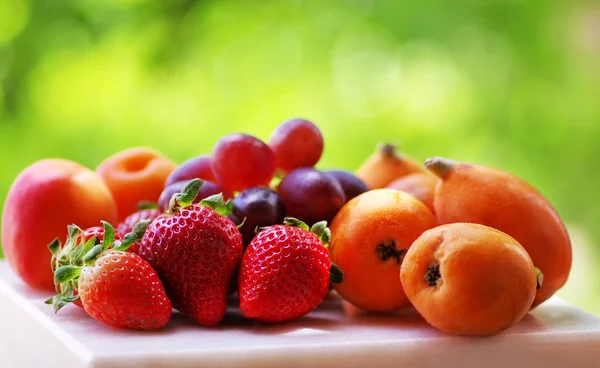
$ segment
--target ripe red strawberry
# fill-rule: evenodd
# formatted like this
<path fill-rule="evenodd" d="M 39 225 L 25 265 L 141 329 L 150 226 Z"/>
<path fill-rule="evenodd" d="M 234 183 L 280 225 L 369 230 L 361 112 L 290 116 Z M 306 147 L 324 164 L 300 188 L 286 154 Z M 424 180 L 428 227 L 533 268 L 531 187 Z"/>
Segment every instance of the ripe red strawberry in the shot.
<path fill-rule="evenodd" d="M 267 323 L 283 322 L 300 318 L 314 309 L 323 301 L 329 289 L 330 282 L 341 282 L 341 271 L 331 263 L 327 246 L 330 233 L 324 222 L 316 223 L 309 232 L 307 225 L 295 219 L 287 218 L 283 224 L 273 225 L 261 230 L 249 245 L 244 254 L 241 263 L 238 284 L 238 293 L 240 301 L 240 309 L 245 316 Z"/>
<path fill-rule="evenodd" d="M 61 248 L 60 243 L 58 245 L 59 250 L 57 254 L 52 257 L 52 268 L 53 272 L 59 267 L 66 264 L 69 254 L 73 248 L 84 244 L 96 236 L 94 243 L 102 244 L 104 240 L 105 226 L 94 226 L 81 231 L 81 229 L 76 226 L 69 226 L 69 237 L 65 243 L 64 248 Z M 114 240 L 122 241 L 123 237 L 122 233 L 114 230 Z M 74 304 L 80 307 L 83 307 L 81 300 L 77 299 Z M 60 285 L 56 287 L 59 293 L 63 291 Z M 74 295 L 77 296 L 77 290 L 75 287 L 74 291 Z M 113 231 L 112 227 L 108 231 Z M 82 234 L 84 239 L 82 242 Z M 61 255 L 57 257 L 58 253 Z"/>
<path fill-rule="evenodd" d="M 201 325 L 212 326 L 218 325 L 223 319 L 226 309 L 226 300 L 229 286 L 242 256 L 242 237 L 235 224 L 226 217 L 232 206 L 231 202 L 223 203 L 223 198 L 220 194 L 206 198 L 198 204 L 191 204 L 203 182 L 197 178 L 188 182 L 183 189 L 172 197 L 170 208 L 154 220 L 148 227 L 143 238 L 139 253 L 158 273 L 175 308 Z"/>
<path fill-rule="evenodd" d="M 141 209 L 133 213 L 128 216 L 120 223 L 116 226 L 116 231 L 125 234 L 131 232 L 136 224 L 141 221 L 152 221 L 162 213 L 158 208 L 144 208 L 146 209 Z M 141 244 L 141 239 L 138 239 L 128 250 L 133 253 L 137 253 Z"/>
<path fill-rule="evenodd" d="M 113 243 L 113 230 L 111 224 L 105 223 L 105 228 L 110 228 L 111 234 L 106 236 L 102 245 L 91 242 L 83 243 L 79 234 L 70 227 L 69 233 L 80 241 L 71 249 L 68 255 L 62 255 L 64 264 L 55 269 L 55 281 L 61 293 L 46 301 L 47 304 L 53 304 L 56 312 L 68 303 L 80 300 L 85 311 L 93 318 L 108 325 L 118 328 L 149 330 L 164 327 L 172 316 L 172 305 L 157 274 L 147 262 L 137 255 L 125 250 L 137 239 L 140 230 L 127 234 L 122 242 L 118 241 Z M 50 247 L 54 255 L 57 251 L 55 244 Z M 70 238 L 67 243 L 74 240 Z"/>

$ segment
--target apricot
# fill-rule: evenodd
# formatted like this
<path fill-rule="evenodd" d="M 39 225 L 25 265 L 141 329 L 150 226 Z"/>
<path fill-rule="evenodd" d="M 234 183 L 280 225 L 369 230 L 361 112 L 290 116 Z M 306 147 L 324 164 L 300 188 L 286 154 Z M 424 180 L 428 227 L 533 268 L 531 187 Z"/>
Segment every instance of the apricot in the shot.
<path fill-rule="evenodd" d="M 439 226 L 424 232 L 408 249 L 400 270 L 400 278 L 406 294 L 413 306 L 429 324 L 446 333 L 467 336 L 485 336 L 500 332 L 518 323 L 528 312 L 536 294 L 537 276 L 532 260 L 526 251 L 515 239 L 500 231 L 480 224 L 462 223 L 453 223 Z"/>
<path fill-rule="evenodd" d="M 117 210 L 109 189 L 95 172 L 75 162 L 64 159 L 45 159 L 36 162 L 25 168 L 15 179 L 7 195 L 2 216 L 2 245 L 7 262 L 18 276 L 30 287 L 43 290 L 54 290 L 53 273 L 51 267 L 51 254 L 47 245 L 57 237 L 65 242 L 68 224 L 76 224 L 84 228 L 95 226 L 102 220 L 116 222 Z"/>
<path fill-rule="evenodd" d="M 168 158 L 158 151 L 147 147 L 133 147 L 117 153 L 107 158 L 99 164 L 96 171 L 108 186 L 116 202 L 118 219 L 119 222 L 137 210 L 140 202 L 157 202 L 163 190 L 167 177 L 176 169 L 177 165 L 174 161 Z"/>
<path fill-rule="evenodd" d="M 389 313 L 410 306 L 398 276 L 402 260 L 406 251 L 414 241 L 426 230 L 436 226 L 435 217 L 427 207 L 413 196 L 401 191 L 383 188 L 367 191 L 348 201 L 341 209 L 330 224 L 331 236 L 329 247 L 331 261 L 340 267 L 344 273 L 344 283 L 333 283 L 334 289 L 340 297 L 366 312 Z"/>
<path fill-rule="evenodd" d="M 397 146 L 388 143 L 379 145 L 377 149 L 360 165 L 356 172 L 356 176 L 360 179 L 371 189 L 377 189 L 384 188 L 393 181 L 406 175 L 417 172 L 426 172 L 422 164 L 417 161 L 413 158 L 405 154 L 400 153 Z"/>
<path fill-rule="evenodd" d="M 532 307 L 535 307 L 548 299 L 566 283 L 572 266 L 572 247 L 569 235 L 563 222 L 549 201 L 530 184 L 512 174 L 485 166 L 459 162 L 441 157 L 434 157 L 426 160 L 425 166 L 442 179 L 436 189 L 434 200 L 435 213 L 440 224 L 459 222 L 479 223 L 502 231 L 516 239 L 528 252 L 535 266 L 542 271 L 544 281 L 542 287 L 538 290 Z"/>
<path fill-rule="evenodd" d="M 399 178 L 388 185 L 387 188 L 399 190 L 406 192 L 414 196 L 421 201 L 435 214 L 435 211 L 433 203 L 435 190 L 437 184 L 439 180 L 436 176 L 428 172 L 423 172 L 421 173 L 414 173 Z"/>

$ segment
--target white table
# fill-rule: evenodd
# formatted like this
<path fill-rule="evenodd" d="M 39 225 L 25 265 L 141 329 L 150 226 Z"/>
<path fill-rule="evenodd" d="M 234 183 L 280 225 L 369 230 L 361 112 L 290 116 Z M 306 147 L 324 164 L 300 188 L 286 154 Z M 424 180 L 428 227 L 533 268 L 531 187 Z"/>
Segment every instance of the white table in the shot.
<path fill-rule="evenodd" d="M 148 333 L 114 329 L 93 320 L 77 307 L 71 304 L 54 316 L 52 307 L 43 303 L 49 295 L 30 290 L 14 276 L 3 260 L 0 265 L 0 368 L 70 368 L 91 367 L 100 368 L 167 367 L 171 368 L 212 367 L 418 367 L 551 368 L 600 367 L 600 318 L 584 312 L 557 298 L 553 298 L 528 315 L 517 325 L 501 334 L 485 338 L 465 338 L 446 335 L 429 326 L 412 309 L 394 316 L 383 316 L 345 313 L 342 303 L 333 295 L 323 305 L 300 320 L 282 325 L 263 325 L 246 319 L 232 306 L 223 324 L 214 328 L 198 327 L 177 312 L 166 329 Z"/>

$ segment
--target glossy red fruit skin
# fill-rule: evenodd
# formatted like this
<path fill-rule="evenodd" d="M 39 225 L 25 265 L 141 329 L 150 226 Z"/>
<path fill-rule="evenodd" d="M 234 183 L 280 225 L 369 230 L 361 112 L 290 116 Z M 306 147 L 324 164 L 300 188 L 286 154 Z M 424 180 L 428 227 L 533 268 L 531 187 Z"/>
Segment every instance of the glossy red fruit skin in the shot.
<path fill-rule="evenodd" d="M 248 188 L 256 186 L 268 186 L 275 173 L 275 157 L 272 151 L 268 145 L 259 139 L 251 135 L 243 133 L 233 133 L 223 137 L 217 141 L 213 148 L 211 158 L 211 167 L 218 183 L 224 187 L 232 191 L 241 191 Z"/>
<path fill-rule="evenodd" d="M 93 265 L 84 267 L 79 278 L 78 290 L 84 309 L 92 318 L 117 328 L 148 330 L 162 328 L 168 323 L 172 315 L 172 307 L 160 280 L 157 274 L 145 260 L 135 254 L 128 252 L 110 250 L 98 257 Z"/>
<path fill-rule="evenodd" d="M 224 188 L 220 185 L 211 181 L 204 181 L 193 203 L 199 203 L 203 199 L 215 194 L 222 193 L 225 201 L 231 199 L 234 197 L 232 192 Z M 180 192 L 184 186 L 189 181 L 180 181 L 170 185 L 164 189 L 159 198 L 158 203 L 159 209 L 162 211 L 166 211 L 169 207 L 170 201 L 173 195 Z"/>
<path fill-rule="evenodd" d="M 194 204 L 184 208 L 178 208 L 174 213 L 166 212 L 155 219 L 148 227 L 143 238 L 139 253 L 158 273 L 175 308 L 201 325 L 214 326 L 219 325 L 225 314 L 228 289 L 233 277 L 235 269 L 239 266 L 242 254 L 242 236 L 232 221 L 204 205 Z"/>
<path fill-rule="evenodd" d="M 152 221 L 161 214 L 161 210 L 152 208 L 154 209 L 145 209 L 139 210 L 133 213 L 128 216 L 121 222 L 117 226 L 115 230 L 122 234 L 126 234 L 132 231 L 134 226 L 140 221 Z M 141 240 L 136 240 L 128 249 L 129 252 L 138 253 L 141 244 Z"/>
<path fill-rule="evenodd" d="M 181 163 L 167 178 L 164 186 L 165 188 L 179 181 L 186 181 L 198 178 L 203 180 L 215 182 L 216 179 L 212 171 L 210 155 L 201 155 L 189 159 Z"/>
<path fill-rule="evenodd" d="M 330 281 L 330 260 L 328 251 L 314 234 L 302 229 L 285 225 L 274 225 L 260 232 L 249 245 L 242 258 L 238 281 L 238 293 L 240 301 L 240 309 L 244 316 L 266 323 L 275 323 L 295 320 L 307 314 L 319 305 L 328 293 Z"/>
<path fill-rule="evenodd" d="M 316 165 L 320 159 L 322 155 L 324 147 L 324 142 L 322 134 L 315 124 L 307 120 L 298 118 L 285 121 L 272 131 L 269 141 L 269 145 L 275 154 L 277 169 L 284 173 L 288 173 L 295 169 L 302 167 L 312 167 Z"/>

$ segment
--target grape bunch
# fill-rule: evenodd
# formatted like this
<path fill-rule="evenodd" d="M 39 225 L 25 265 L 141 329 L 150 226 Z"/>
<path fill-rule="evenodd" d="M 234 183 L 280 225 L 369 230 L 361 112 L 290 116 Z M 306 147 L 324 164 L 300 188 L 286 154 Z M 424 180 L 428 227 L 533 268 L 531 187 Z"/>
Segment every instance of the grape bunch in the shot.
<path fill-rule="evenodd" d="M 225 200 L 232 199 L 233 208 L 228 217 L 239 226 L 246 247 L 254 237 L 259 228 L 282 223 L 285 217 L 294 217 L 310 225 L 320 221 L 330 222 L 347 201 L 368 190 L 368 186 L 350 171 L 339 169 L 320 169 L 316 167 L 323 155 L 324 141 L 321 131 L 314 123 L 305 119 L 295 118 L 283 122 L 272 131 L 268 141 L 264 141 L 253 135 L 245 133 L 231 133 L 220 138 L 214 145 L 211 152 L 188 159 L 179 165 L 167 179 L 159 204 L 161 210 L 168 208 L 171 196 L 179 190 L 186 181 L 196 178 L 202 179 L 204 184 L 194 202 L 198 202 L 211 195 L 222 193 Z"/>

